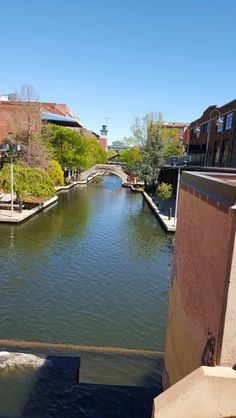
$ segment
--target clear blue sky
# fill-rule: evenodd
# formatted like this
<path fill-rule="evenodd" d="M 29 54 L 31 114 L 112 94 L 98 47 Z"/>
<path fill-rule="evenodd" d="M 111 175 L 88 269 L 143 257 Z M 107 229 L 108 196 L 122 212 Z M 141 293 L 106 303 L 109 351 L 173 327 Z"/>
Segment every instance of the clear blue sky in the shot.
<path fill-rule="evenodd" d="M 190 121 L 201 115 L 202 111 L 210 104 L 223 104 L 235 98 L 236 75 L 236 0 L 172 0 L 166 1 L 150 0 L 0 0 L 0 37 L 1 41 L 0 94 L 19 90 L 23 84 L 33 85 L 43 101 L 66 103 L 79 115 L 82 122 L 88 127 L 98 132 L 105 117 L 109 117 L 109 132 L 110 142 L 129 135 L 130 124 L 135 115 L 142 115 L 149 111 L 162 112 L 166 121 Z"/>

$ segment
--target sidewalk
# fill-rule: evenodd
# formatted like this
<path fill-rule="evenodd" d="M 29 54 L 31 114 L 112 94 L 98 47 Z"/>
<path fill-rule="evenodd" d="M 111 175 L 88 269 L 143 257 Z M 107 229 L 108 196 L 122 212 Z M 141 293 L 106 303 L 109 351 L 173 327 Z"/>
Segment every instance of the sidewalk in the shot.
<path fill-rule="evenodd" d="M 7 223 L 19 223 L 29 218 L 34 215 L 38 212 L 42 210 L 56 202 L 58 200 L 58 196 L 55 196 L 50 199 L 40 204 L 36 207 L 32 209 L 28 210 L 27 209 L 23 209 L 21 213 L 17 211 L 13 211 L 13 216 L 11 216 L 11 210 L 5 210 L 7 209 L 0 210 L 0 222 Z"/>
<path fill-rule="evenodd" d="M 144 197 L 156 216 L 164 228 L 167 232 L 174 232 L 176 231 L 176 227 L 174 224 L 174 217 L 171 217 L 171 220 L 167 215 L 163 215 L 159 210 L 155 204 L 152 199 L 145 191 L 142 192 Z"/>

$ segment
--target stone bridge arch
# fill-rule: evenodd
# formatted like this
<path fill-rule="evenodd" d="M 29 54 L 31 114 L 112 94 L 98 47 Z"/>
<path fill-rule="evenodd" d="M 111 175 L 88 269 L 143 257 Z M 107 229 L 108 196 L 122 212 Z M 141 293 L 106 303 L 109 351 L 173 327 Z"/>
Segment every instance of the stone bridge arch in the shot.
<path fill-rule="evenodd" d="M 123 171 L 122 167 L 118 165 L 108 164 L 96 164 L 96 165 L 85 171 L 80 174 L 80 181 L 88 181 L 89 177 L 98 174 L 102 175 L 106 173 L 108 173 L 116 175 L 121 178 L 122 182 L 122 184 L 127 183 L 128 175 Z"/>

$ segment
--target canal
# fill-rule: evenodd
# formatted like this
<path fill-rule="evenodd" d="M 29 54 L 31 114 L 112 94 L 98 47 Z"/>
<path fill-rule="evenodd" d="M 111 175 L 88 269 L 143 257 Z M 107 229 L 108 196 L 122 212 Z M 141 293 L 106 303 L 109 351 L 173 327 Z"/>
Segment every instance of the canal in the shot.
<path fill-rule="evenodd" d="M 99 346 L 134 348 L 163 351 L 164 347 L 167 312 L 167 304 L 172 258 L 172 236 L 168 236 L 162 229 L 141 195 L 121 187 L 120 178 L 113 176 L 105 176 L 99 183 L 92 183 L 87 187 L 78 187 L 66 192 L 60 193 L 58 203 L 23 224 L 14 226 L 0 225 L 0 267 L 1 271 L 0 286 L 1 301 L 0 310 L 0 338 L 6 339 Z M 103 363 L 93 356 L 89 359 L 93 366 L 84 378 L 91 381 L 101 372 L 100 368 Z M 125 370 L 126 376 L 123 383 L 128 383 L 128 374 L 137 369 L 137 359 L 131 358 L 125 360 Z M 124 374 L 124 360 L 113 357 L 113 364 L 110 362 L 110 374 L 118 375 L 121 363 Z"/>

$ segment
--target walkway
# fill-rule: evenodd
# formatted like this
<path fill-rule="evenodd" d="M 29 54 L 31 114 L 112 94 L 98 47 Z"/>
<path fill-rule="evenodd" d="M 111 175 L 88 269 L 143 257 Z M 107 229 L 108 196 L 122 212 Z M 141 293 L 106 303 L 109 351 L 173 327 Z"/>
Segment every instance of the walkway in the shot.
<path fill-rule="evenodd" d="M 13 212 L 13 216 L 11 216 L 11 210 L 9 209 L 1 209 L 0 212 L 0 222 L 7 223 L 18 223 L 23 221 L 29 218 L 34 215 L 38 212 L 53 204 L 54 203 L 58 200 L 58 196 L 55 196 L 31 209 L 24 209 L 20 212 L 14 210 Z"/>

